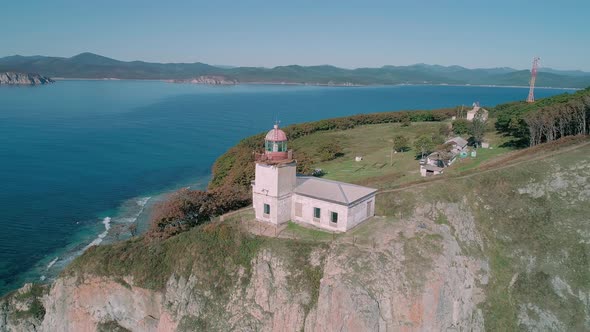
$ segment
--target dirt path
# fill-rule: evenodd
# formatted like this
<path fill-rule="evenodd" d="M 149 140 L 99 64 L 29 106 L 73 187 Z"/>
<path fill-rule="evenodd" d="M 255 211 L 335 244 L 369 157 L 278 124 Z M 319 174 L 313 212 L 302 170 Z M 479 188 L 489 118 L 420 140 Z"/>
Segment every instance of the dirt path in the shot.
<path fill-rule="evenodd" d="M 553 153 L 547 154 L 548 153 L 543 153 L 532 158 L 520 160 L 503 165 L 504 166 L 494 167 L 478 171 L 476 170 L 467 174 L 450 177 L 441 176 L 428 181 L 417 183 L 412 185 L 404 186 L 397 188 L 382 190 L 380 190 L 376 193 L 379 194 L 394 192 L 410 189 L 427 185 L 429 185 L 435 182 L 451 179 L 463 179 L 491 172 L 505 169 L 513 167 L 528 162 L 545 159 L 551 157 L 575 150 L 582 148 L 586 146 L 590 145 L 590 141 L 586 142 L 558 150 Z M 480 166 L 486 166 L 485 164 Z"/>

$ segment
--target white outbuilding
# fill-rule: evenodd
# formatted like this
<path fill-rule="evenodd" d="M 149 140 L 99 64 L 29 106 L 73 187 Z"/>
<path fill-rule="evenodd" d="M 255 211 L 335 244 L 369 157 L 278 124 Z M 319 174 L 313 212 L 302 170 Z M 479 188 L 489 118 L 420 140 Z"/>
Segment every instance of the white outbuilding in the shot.
<path fill-rule="evenodd" d="M 485 109 L 479 106 L 479 102 L 475 102 L 474 104 L 473 102 L 473 109 L 469 110 L 466 115 L 466 119 L 469 121 L 473 121 L 476 117 L 477 116 L 481 117 L 481 120 L 486 121 L 488 118 L 488 111 Z"/>
<path fill-rule="evenodd" d="M 273 129 L 265 136 L 265 152 L 256 156 L 255 180 L 252 185 L 253 205 L 257 220 L 277 225 L 290 221 L 308 224 L 331 231 L 344 232 L 373 216 L 375 208 L 375 199 L 377 190 L 372 188 L 309 176 L 297 176 L 296 171 L 297 162 L 293 159 L 291 151 L 287 149 L 287 136 L 276 124 Z"/>

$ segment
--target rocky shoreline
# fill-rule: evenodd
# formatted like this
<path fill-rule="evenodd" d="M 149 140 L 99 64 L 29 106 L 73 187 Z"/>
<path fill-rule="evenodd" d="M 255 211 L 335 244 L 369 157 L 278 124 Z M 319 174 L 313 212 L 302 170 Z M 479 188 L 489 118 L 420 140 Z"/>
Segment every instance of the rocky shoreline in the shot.
<path fill-rule="evenodd" d="M 0 75 L 0 85 L 42 85 L 52 83 L 55 81 L 50 78 L 34 73 L 29 73 L 7 72 L 2 72 Z"/>
<path fill-rule="evenodd" d="M 213 85 L 234 85 L 238 84 L 238 80 L 230 79 L 224 76 L 216 76 L 206 75 L 204 76 L 199 76 L 195 78 L 189 79 L 175 79 L 168 82 L 177 83 L 202 84 Z"/>

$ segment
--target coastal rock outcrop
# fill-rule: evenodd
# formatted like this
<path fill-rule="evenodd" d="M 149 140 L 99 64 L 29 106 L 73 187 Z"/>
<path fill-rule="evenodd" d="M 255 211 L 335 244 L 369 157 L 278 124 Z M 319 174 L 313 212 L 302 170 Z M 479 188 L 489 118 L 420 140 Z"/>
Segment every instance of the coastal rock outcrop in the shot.
<path fill-rule="evenodd" d="M 215 85 L 233 85 L 238 84 L 238 80 L 230 79 L 224 76 L 204 75 L 203 76 L 199 76 L 195 78 L 190 79 L 178 80 L 174 80 L 171 82 L 178 83 L 202 84 Z"/>
<path fill-rule="evenodd" d="M 52 79 L 35 73 L 29 73 L 7 72 L 2 72 L 0 75 L 0 85 L 41 85 L 55 82 Z"/>

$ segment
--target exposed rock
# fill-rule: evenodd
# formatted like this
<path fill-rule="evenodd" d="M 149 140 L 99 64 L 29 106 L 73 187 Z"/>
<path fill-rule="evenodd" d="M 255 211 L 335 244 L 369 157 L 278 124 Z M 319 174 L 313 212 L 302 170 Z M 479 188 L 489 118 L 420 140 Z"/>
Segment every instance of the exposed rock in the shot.
<path fill-rule="evenodd" d="M 40 298 L 46 290 L 43 286 L 29 284 L 25 284 L 22 288 L 5 297 L 0 300 L 0 332 L 17 331 L 39 331 L 44 317 L 45 311 Z"/>
<path fill-rule="evenodd" d="M 2 72 L 4 73 L 0 73 L 0 85 L 6 84 L 7 85 L 41 85 L 55 82 L 51 78 L 45 77 L 38 74 L 32 73 Z"/>
<path fill-rule="evenodd" d="M 301 253 L 262 249 L 252 261 L 249 274 L 242 268 L 237 271 L 238 281 L 229 290 L 228 296 L 220 298 L 192 274 L 187 278 L 176 275 L 171 276 L 163 291 L 154 291 L 135 286 L 131 277 L 123 280 L 89 276 L 63 276 L 57 279 L 43 302 L 46 312 L 43 322 L 14 325 L 8 330 L 27 331 L 94 331 L 109 326 L 136 331 L 187 331 L 197 329 L 223 331 L 328 331 L 464 330 L 479 331 L 484 329 L 483 315 L 477 306 L 483 299 L 483 293 L 479 286 L 487 283 L 489 269 L 486 261 L 468 256 L 464 253 L 450 226 L 435 224 L 432 218 L 417 213 L 405 221 L 393 222 L 384 218 L 376 218 L 356 236 L 354 232 L 335 241 L 328 247 L 318 246 L 294 265 L 293 256 Z M 471 215 L 460 216 L 457 205 L 438 204 L 436 209 L 449 212 L 453 224 L 470 224 Z M 317 285 L 307 284 L 302 273 L 304 268 L 319 269 L 323 276 Z M 3 310 L 3 321 L 12 314 Z M 476 243 L 477 237 L 467 234 Z M 416 211 L 426 211 L 423 206 Z"/>
<path fill-rule="evenodd" d="M 174 80 L 171 82 L 178 83 L 185 83 L 197 84 L 220 85 L 233 85 L 238 84 L 237 80 L 230 79 L 224 76 L 217 76 L 206 75 L 202 76 L 199 76 L 195 78 L 183 80 Z"/>

